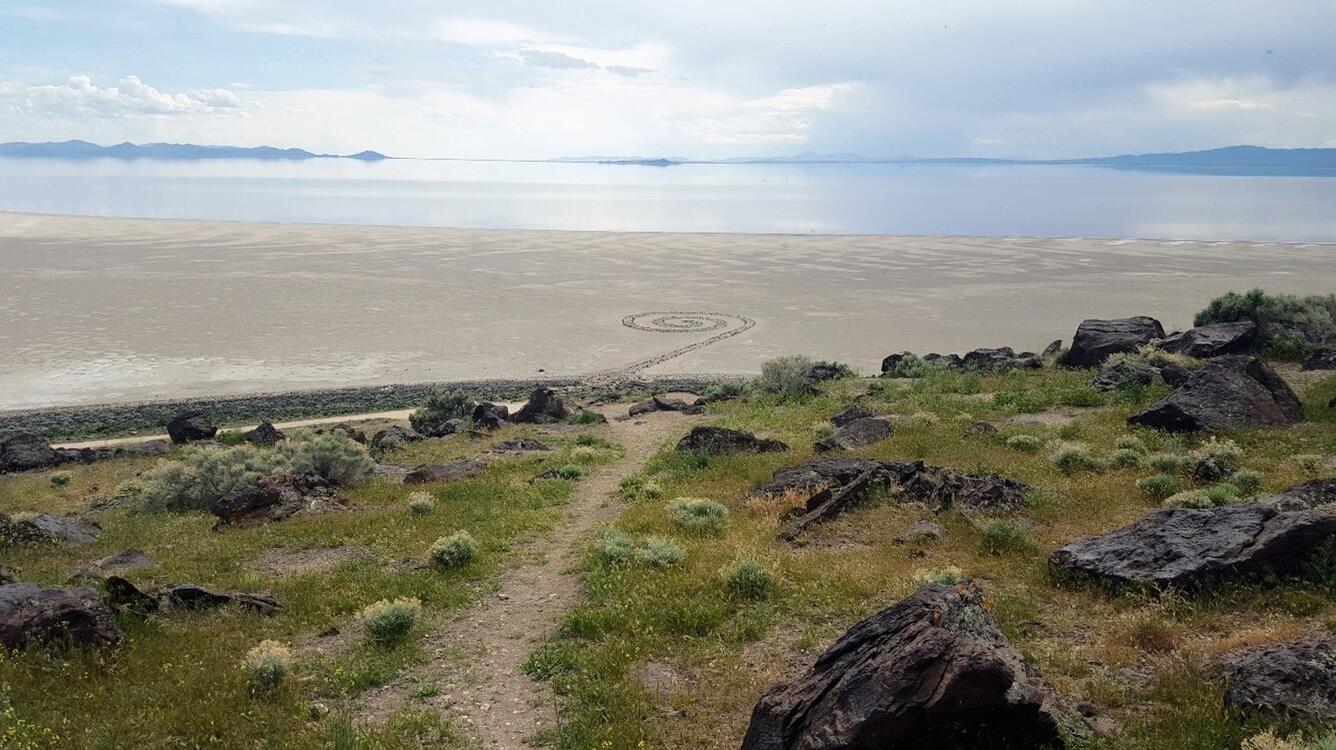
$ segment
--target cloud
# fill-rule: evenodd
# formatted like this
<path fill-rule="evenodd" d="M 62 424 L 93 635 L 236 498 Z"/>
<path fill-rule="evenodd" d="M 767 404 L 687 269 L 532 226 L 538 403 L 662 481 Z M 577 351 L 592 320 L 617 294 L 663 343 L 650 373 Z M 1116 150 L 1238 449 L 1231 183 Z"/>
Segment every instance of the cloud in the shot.
<path fill-rule="evenodd" d="M 560 69 L 597 69 L 601 67 L 592 62 L 565 54 L 560 52 L 525 49 L 518 52 L 519 56 L 527 65 Z"/>
<path fill-rule="evenodd" d="M 541 31 L 505 21 L 499 20 L 468 18 L 443 18 L 436 21 L 434 37 L 441 41 L 470 46 L 494 47 L 520 44 L 532 42 L 557 41 L 558 38 Z"/>
<path fill-rule="evenodd" d="M 244 105 L 240 96 L 230 89 L 208 89 L 174 93 L 165 92 L 144 83 L 136 76 L 125 76 L 116 86 L 98 87 L 88 75 L 73 75 L 65 85 L 25 85 L 0 82 L 0 108 L 12 114 L 44 116 L 104 117 L 159 116 L 212 113 L 241 110 Z"/>
<path fill-rule="evenodd" d="M 620 65 L 610 65 L 604 67 L 604 70 L 614 74 L 626 77 L 634 77 L 654 72 L 654 69 Z"/>

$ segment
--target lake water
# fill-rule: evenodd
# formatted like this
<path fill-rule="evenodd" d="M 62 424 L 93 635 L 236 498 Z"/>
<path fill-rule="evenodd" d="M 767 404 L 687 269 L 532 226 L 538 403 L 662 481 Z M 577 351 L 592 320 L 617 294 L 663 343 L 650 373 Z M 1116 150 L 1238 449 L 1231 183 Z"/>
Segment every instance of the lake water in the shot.
<path fill-rule="evenodd" d="M 291 162 L 232 161 L 0 160 L 0 210 L 94 216 L 482 228 L 691 232 L 1030 236 L 1336 242 L 1336 177 L 1199 175 L 1056 166 L 764 165 L 682 165 L 665 168 L 627 165 L 399 160 L 371 163 L 343 160 Z"/>

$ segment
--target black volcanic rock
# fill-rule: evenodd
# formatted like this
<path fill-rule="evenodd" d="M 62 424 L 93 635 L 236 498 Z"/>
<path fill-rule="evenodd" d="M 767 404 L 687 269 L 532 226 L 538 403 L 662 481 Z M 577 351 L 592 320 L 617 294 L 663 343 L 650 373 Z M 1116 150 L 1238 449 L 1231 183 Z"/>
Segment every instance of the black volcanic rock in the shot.
<path fill-rule="evenodd" d="M 551 388 L 538 388 L 531 393 L 527 402 L 511 417 L 511 421 L 518 423 L 555 423 L 570 417 L 572 413 L 561 398 Z"/>
<path fill-rule="evenodd" d="M 750 432 L 711 426 L 698 426 L 693 428 L 689 434 L 681 439 L 676 446 L 675 451 L 685 453 L 729 454 L 736 453 L 758 453 L 781 452 L 789 449 L 788 445 L 778 440 L 759 438 Z"/>
<path fill-rule="evenodd" d="M 212 439 L 216 434 L 218 429 L 202 411 L 188 411 L 177 415 L 167 424 L 167 431 L 173 443 L 179 444 L 196 441 Z"/>
<path fill-rule="evenodd" d="M 244 438 L 247 442 L 258 445 L 266 446 L 273 445 L 285 439 L 286 435 L 278 429 L 270 422 L 266 421 L 244 434 Z"/>
<path fill-rule="evenodd" d="M 1229 708 L 1314 722 L 1336 722 L 1336 640 L 1328 638 L 1267 645 L 1243 649 L 1228 656 L 1225 661 L 1226 682 L 1225 705 Z"/>
<path fill-rule="evenodd" d="M 1134 352 L 1142 346 L 1164 337 L 1165 333 L 1159 321 L 1146 316 L 1107 320 L 1101 319 L 1087 319 L 1079 325 L 1070 348 L 1062 361 L 1064 365 L 1075 367 L 1098 367 L 1111 355 L 1124 352 Z"/>
<path fill-rule="evenodd" d="M 1282 426 L 1301 421 L 1304 415 L 1299 400 L 1290 388 L 1269 366 L 1257 359 L 1245 357 L 1221 357 L 1189 372 L 1186 381 L 1167 397 L 1131 415 L 1127 420 L 1129 424 L 1176 432 L 1226 429 L 1255 426 Z"/>
<path fill-rule="evenodd" d="M 59 463 L 61 459 L 44 438 L 30 433 L 15 433 L 0 437 L 0 473 L 14 472 L 47 467 Z"/>
<path fill-rule="evenodd" d="M 123 635 L 111 611 L 91 588 L 48 588 L 29 583 L 0 584 L 0 646 L 16 649 L 31 645 L 46 644 L 102 647 L 117 644 Z"/>
<path fill-rule="evenodd" d="M 1255 323 L 1251 321 L 1217 323 L 1197 327 L 1184 332 L 1169 335 L 1156 343 L 1157 347 L 1165 351 L 1197 358 L 1213 358 L 1219 356 L 1245 354 L 1253 349 L 1257 341 L 1257 328 Z"/>

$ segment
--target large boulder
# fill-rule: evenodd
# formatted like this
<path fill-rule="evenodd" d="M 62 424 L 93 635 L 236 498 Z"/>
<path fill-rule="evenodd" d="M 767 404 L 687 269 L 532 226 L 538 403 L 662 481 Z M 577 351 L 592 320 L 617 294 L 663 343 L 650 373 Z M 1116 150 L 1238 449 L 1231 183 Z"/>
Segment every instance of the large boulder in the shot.
<path fill-rule="evenodd" d="M 1228 656 L 1225 661 L 1226 682 L 1225 705 L 1230 708 L 1313 722 L 1336 722 L 1336 640 L 1328 638 L 1268 645 L 1243 649 Z"/>
<path fill-rule="evenodd" d="M 1268 571 L 1284 574 L 1299 570 L 1315 547 L 1336 535 L 1336 505 L 1330 503 L 1336 482 L 1331 485 L 1303 483 L 1282 494 L 1210 509 L 1169 508 L 1153 511 L 1134 523 L 1101 535 L 1080 539 L 1052 553 L 1049 564 L 1058 572 L 1084 575 L 1113 584 L 1143 584 L 1180 587 L 1207 584 L 1223 579 L 1257 575 Z"/>
<path fill-rule="evenodd" d="M 817 361 L 811 366 L 807 374 L 807 380 L 814 382 L 818 382 L 852 377 L 855 373 L 849 366 L 838 362 Z"/>
<path fill-rule="evenodd" d="M 92 588 L 48 588 L 29 583 L 0 584 L 0 646 L 14 648 L 43 643 L 104 647 L 116 644 L 123 635 L 111 611 Z"/>
<path fill-rule="evenodd" d="M 471 416 L 473 428 L 483 430 L 496 430 L 506 425 L 511 417 L 508 406 L 487 402 L 476 404 Z"/>
<path fill-rule="evenodd" d="M 844 427 L 850 423 L 860 419 L 879 416 L 877 412 L 866 406 L 859 404 L 853 404 L 843 408 L 830 418 L 831 423 L 837 427 Z"/>
<path fill-rule="evenodd" d="M 998 348 L 978 348 L 966 353 L 961 359 L 958 368 L 969 371 L 1005 372 L 1015 369 L 1037 369 L 1043 366 L 1042 359 L 1032 354 L 1017 355 L 1011 347 L 1002 347 Z"/>
<path fill-rule="evenodd" d="M 511 417 L 511 421 L 519 423 L 552 423 L 559 422 L 569 417 L 573 414 L 552 388 L 538 388 L 531 393 L 527 402 Z"/>
<path fill-rule="evenodd" d="M 1177 432 L 1208 430 L 1223 430 L 1242 427 L 1290 425 L 1303 419 L 1303 412 L 1298 398 L 1286 383 L 1268 366 L 1258 359 L 1246 357 L 1221 357 L 1190 371 L 1186 381 L 1167 397 L 1131 415 L 1127 420 L 1129 424 Z"/>
<path fill-rule="evenodd" d="M 244 434 L 245 441 L 255 445 L 268 446 L 273 445 L 285 439 L 287 436 L 270 422 L 266 421 Z"/>
<path fill-rule="evenodd" d="M 710 426 L 697 426 L 692 429 L 690 433 L 679 441 L 675 448 L 676 452 L 719 454 L 780 452 L 788 450 L 789 446 L 781 441 L 756 437 L 753 433 L 739 430 Z"/>
<path fill-rule="evenodd" d="M 1301 366 L 1301 371 L 1332 370 L 1336 370 L 1336 348 L 1321 348 L 1313 350 L 1303 362 Z"/>
<path fill-rule="evenodd" d="M 423 436 L 411 429 L 398 425 L 393 425 L 375 433 L 370 442 L 370 447 L 380 453 L 404 447 L 408 444 L 422 440 Z"/>
<path fill-rule="evenodd" d="M 1074 367 L 1095 367 L 1100 365 L 1110 356 L 1116 353 L 1137 351 L 1141 346 L 1165 337 L 1165 333 L 1159 321 L 1146 315 L 1121 319 L 1087 319 L 1079 325 L 1070 348 L 1063 359 L 1063 364 Z"/>
<path fill-rule="evenodd" d="M 71 519 L 44 513 L 30 516 L 12 517 L 0 512 L 0 546 L 7 544 L 57 543 L 76 544 L 85 544 L 95 541 L 100 528 L 95 522 L 77 519 Z"/>
<path fill-rule="evenodd" d="M 850 450 L 871 445 L 892 436 L 893 430 L 891 422 L 883 417 L 864 417 L 847 423 L 837 429 L 835 433 L 816 442 L 813 449 L 817 452 L 826 452 L 838 450 Z"/>
<path fill-rule="evenodd" d="M 1257 341 L 1257 328 L 1255 323 L 1251 321 L 1219 323 L 1201 326 L 1182 332 L 1172 334 L 1155 343 L 1158 348 L 1168 352 L 1204 359 L 1227 355 L 1246 354 L 1254 348 Z"/>
<path fill-rule="evenodd" d="M 0 473 L 14 472 L 47 467 L 59 463 L 61 459 L 45 438 L 29 433 L 15 433 L 0 437 Z"/>
<path fill-rule="evenodd" d="M 230 526 L 246 527 L 282 520 L 304 511 L 322 510 L 338 504 L 334 492 L 323 478 L 313 475 L 295 475 L 284 472 L 277 472 L 259 478 L 255 484 L 237 487 L 216 502 L 210 510 L 218 519 L 215 528 Z"/>
<path fill-rule="evenodd" d="M 181 413 L 174 417 L 167 425 L 167 432 L 173 443 L 179 444 L 203 440 L 213 439 L 218 430 L 204 412 L 195 410 Z"/>
<path fill-rule="evenodd" d="M 979 589 L 971 581 L 956 585 L 933 584 L 855 625 L 818 658 L 809 672 L 768 689 L 754 707 L 742 750 L 795 750 L 888 748 L 922 750 L 933 748 L 1064 747 L 1048 690 L 1004 638 Z"/>
<path fill-rule="evenodd" d="M 485 471 L 486 464 L 476 460 L 465 459 L 442 464 L 433 464 L 418 466 L 403 477 L 403 483 L 410 485 L 462 480 L 479 476 Z"/>

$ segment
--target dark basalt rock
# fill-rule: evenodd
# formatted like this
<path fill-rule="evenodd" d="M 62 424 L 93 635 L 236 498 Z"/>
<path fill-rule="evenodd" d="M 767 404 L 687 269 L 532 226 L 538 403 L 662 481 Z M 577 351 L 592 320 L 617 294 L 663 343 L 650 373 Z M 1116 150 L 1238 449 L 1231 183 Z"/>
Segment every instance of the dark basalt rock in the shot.
<path fill-rule="evenodd" d="M 999 372 L 1006 372 L 1015 369 L 1037 369 L 1043 366 L 1042 361 L 1031 353 L 1017 355 L 1011 347 L 1002 347 L 998 348 L 978 348 L 967 353 L 962 357 L 958 366 L 952 368 L 972 371 Z"/>
<path fill-rule="evenodd" d="M 402 447 L 410 443 L 422 440 L 423 436 L 409 428 L 398 425 L 394 425 L 375 433 L 371 440 L 370 446 L 374 451 L 384 452 Z"/>
<path fill-rule="evenodd" d="M 815 452 L 826 452 L 838 450 L 849 450 L 868 446 L 890 437 L 894 431 L 890 421 L 881 417 L 864 417 L 847 423 L 830 436 L 817 441 L 814 445 Z"/>
<path fill-rule="evenodd" d="M 1328 370 L 1336 370 L 1336 348 L 1320 348 L 1312 351 L 1304 361 L 1301 366 L 1301 371 Z"/>
<path fill-rule="evenodd" d="M 498 442 L 491 447 L 491 451 L 502 452 L 544 452 L 553 450 L 550 446 L 539 440 L 528 437 L 520 437 Z"/>
<path fill-rule="evenodd" d="M 822 457 L 793 466 L 779 469 L 773 475 L 771 480 L 757 489 L 754 495 L 775 495 L 790 492 L 812 492 L 829 487 L 842 487 L 851 483 L 861 475 L 870 471 L 880 471 L 887 475 L 891 472 L 883 462 L 868 458 L 854 457 Z"/>
<path fill-rule="evenodd" d="M 1112 354 L 1124 352 L 1134 352 L 1142 346 L 1164 337 L 1165 333 L 1159 321 L 1147 316 L 1139 316 L 1122 319 L 1087 319 L 1079 325 L 1070 348 L 1062 361 L 1064 365 L 1075 367 L 1093 367 L 1101 365 Z"/>
<path fill-rule="evenodd" d="M 63 518 L 49 514 L 40 514 L 19 520 L 0 512 L 0 546 L 7 544 L 30 544 L 51 543 L 84 544 L 94 542 L 101 528 L 93 521 Z"/>
<path fill-rule="evenodd" d="M 15 648 L 39 644 L 105 647 L 116 644 L 123 635 L 111 611 L 91 588 L 48 588 L 29 583 L 10 583 L 0 586 L 0 646 Z"/>
<path fill-rule="evenodd" d="M 1336 639 L 1309 640 L 1247 648 L 1229 655 L 1225 661 L 1226 682 L 1225 705 L 1229 708 L 1315 722 L 1330 722 L 1336 720 Z"/>
<path fill-rule="evenodd" d="M 1057 355 L 1062 351 L 1063 345 L 1063 339 L 1059 339 L 1053 341 L 1044 348 L 1041 353 L 1041 356 L 1046 357 Z"/>
<path fill-rule="evenodd" d="M 1303 419 L 1303 412 L 1298 398 L 1286 383 L 1267 365 L 1255 358 L 1237 357 L 1221 357 L 1191 371 L 1186 381 L 1168 397 L 1133 414 L 1126 420 L 1130 424 L 1176 432 L 1206 430 L 1222 430 L 1241 427 L 1290 425 Z"/>
<path fill-rule="evenodd" d="M 238 592 L 217 592 L 192 584 L 180 584 L 163 588 L 157 595 L 160 609 L 172 609 L 194 611 L 204 611 L 230 605 L 235 605 L 259 614 L 272 615 L 282 610 L 281 605 L 274 599 L 268 596 Z"/>
<path fill-rule="evenodd" d="M 1184 332 L 1172 334 L 1155 343 L 1157 347 L 1165 351 L 1197 358 L 1212 358 L 1220 356 L 1245 354 L 1255 348 L 1257 337 L 1257 328 L 1255 323 L 1251 321 L 1210 324 L 1197 327 Z"/>
<path fill-rule="evenodd" d="M 1145 386 L 1152 384 L 1160 374 L 1160 370 L 1147 364 L 1122 361 L 1101 371 L 1090 381 L 1091 385 L 1101 390 L 1115 390 L 1127 383 Z"/>
<path fill-rule="evenodd" d="M 331 433 L 341 434 L 353 441 L 362 444 L 367 444 L 367 437 L 364 431 L 348 423 L 340 423 L 328 428 Z"/>
<path fill-rule="evenodd" d="M 850 377 L 854 374 L 850 367 L 842 363 L 819 361 L 813 364 L 806 375 L 809 381 L 817 382 L 840 379 Z"/>
<path fill-rule="evenodd" d="M 699 398 L 689 403 L 682 399 L 669 397 L 661 395 L 654 395 L 649 399 L 632 405 L 628 410 L 628 415 L 633 417 L 658 411 L 672 411 L 687 414 L 704 414 L 704 405 Z"/>
<path fill-rule="evenodd" d="M 1301 482 L 1280 493 L 1257 498 L 1256 502 L 1262 503 L 1282 511 L 1293 511 L 1308 510 L 1331 504 L 1336 504 L 1336 479 L 1314 479 Z"/>
<path fill-rule="evenodd" d="M 882 360 L 881 365 L 881 372 L 884 377 L 889 377 L 888 373 L 895 369 L 901 362 L 908 358 L 915 356 L 912 352 L 907 351 L 889 355 Z"/>
<path fill-rule="evenodd" d="M 313 475 L 293 475 L 283 471 L 260 477 L 255 484 L 236 488 L 214 504 L 210 511 L 217 517 L 216 529 L 228 526 L 248 527 L 283 520 L 303 511 L 320 510 L 339 505 L 333 490 L 323 478 Z"/>
<path fill-rule="evenodd" d="M 675 448 L 676 452 L 717 454 L 782 452 L 789 449 L 788 445 L 778 440 L 759 438 L 749 432 L 711 426 L 697 426 L 692 429 L 690 433 L 679 441 Z"/>
<path fill-rule="evenodd" d="M 938 367 L 945 367 L 951 369 L 959 369 L 962 364 L 962 360 L 959 354 L 952 353 L 944 355 L 936 353 L 930 353 L 921 357 L 922 361 L 930 365 Z"/>
<path fill-rule="evenodd" d="M 93 566 L 99 569 L 105 570 L 117 568 L 135 568 L 152 566 L 157 564 L 141 550 L 131 548 L 100 559 L 94 562 Z"/>
<path fill-rule="evenodd" d="M 1315 496 L 1296 486 L 1291 492 L 1254 501 L 1207 509 L 1170 508 L 1151 512 L 1135 523 L 1105 534 L 1078 540 L 1052 553 L 1049 564 L 1057 571 L 1083 574 L 1114 584 L 1147 584 L 1183 587 L 1209 583 L 1220 579 L 1244 577 L 1270 571 L 1286 575 L 1300 569 L 1313 548 L 1336 535 L 1336 506 L 1325 504 L 1302 510 L 1281 510 L 1287 507 L 1305 507 Z"/>
<path fill-rule="evenodd" d="M 571 416 L 571 412 L 552 388 L 538 388 L 531 393 L 528 400 L 510 420 L 519 423 L 552 423 L 559 422 Z"/>
<path fill-rule="evenodd" d="M 877 413 L 868 407 L 858 404 L 854 404 L 845 407 L 831 417 L 830 421 L 837 427 L 843 427 L 857 420 L 867 418 L 879 416 Z"/>
<path fill-rule="evenodd" d="M 59 463 L 61 459 L 44 438 L 30 433 L 16 433 L 0 437 L 0 473 L 16 472 L 48 467 Z"/>
<path fill-rule="evenodd" d="M 1159 374 L 1162 380 L 1170 386 L 1176 388 L 1184 384 L 1188 380 L 1191 371 L 1183 366 L 1171 363 L 1167 363 L 1159 368 Z"/>
<path fill-rule="evenodd" d="M 984 603 L 983 592 L 970 581 L 957 585 L 933 584 L 852 627 L 818 659 L 807 673 L 772 687 L 757 701 L 741 750 L 815 750 L 823 748 L 955 749 L 1064 747 L 1048 688 L 1027 668 L 1020 654 L 1010 647 Z"/>
<path fill-rule="evenodd" d="M 488 430 L 495 430 L 507 425 L 510 418 L 509 408 L 504 405 L 484 402 L 476 405 L 472 413 L 472 421 L 475 429 Z"/>
<path fill-rule="evenodd" d="M 0 585 L 10 584 L 16 581 L 15 573 L 11 569 L 4 567 L 0 567 Z"/>
<path fill-rule="evenodd" d="M 442 464 L 433 464 L 418 466 L 406 475 L 403 480 L 404 484 L 410 485 L 461 480 L 475 477 L 481 475 L 487 466 L 484 462 L 468 459 Z"/>
<path fill-rule="evenodd" d="M 128 580 L 120 576 L 113 575 L 108 577 L 103 583 L 106 593 L 106 601 L 109 606 L 116 611 L 143 618 L 159 609 L 159 603 L 158 599 L 145 593 Z"/>
<path fill-rule="evenodd" d="M 1227 478 L 1233 474 L 1233 469 L 1226 463 L 1220 459 L 1207 457 L 1197 461 L 1192 467 L 1192 476 L 1195 483 L 1206 484 L 1217 482 Z"/>
<path fill-rule="evenodd" d="M 257 426 L 256 428 L 245 433 L 243 438 L 249 443 L 266 446 L 275 444 L 285 439 L 286 435 L 278 429 L 270 422 L 266 421 Z"/>
<path fill-rule="evenodd" d="M 203 411 L 188 411 L 177 415 L 167 424 L 167 432 L 173 443 L 179 444 L 196 441 L 213 439 L 218 430 Z"/>

